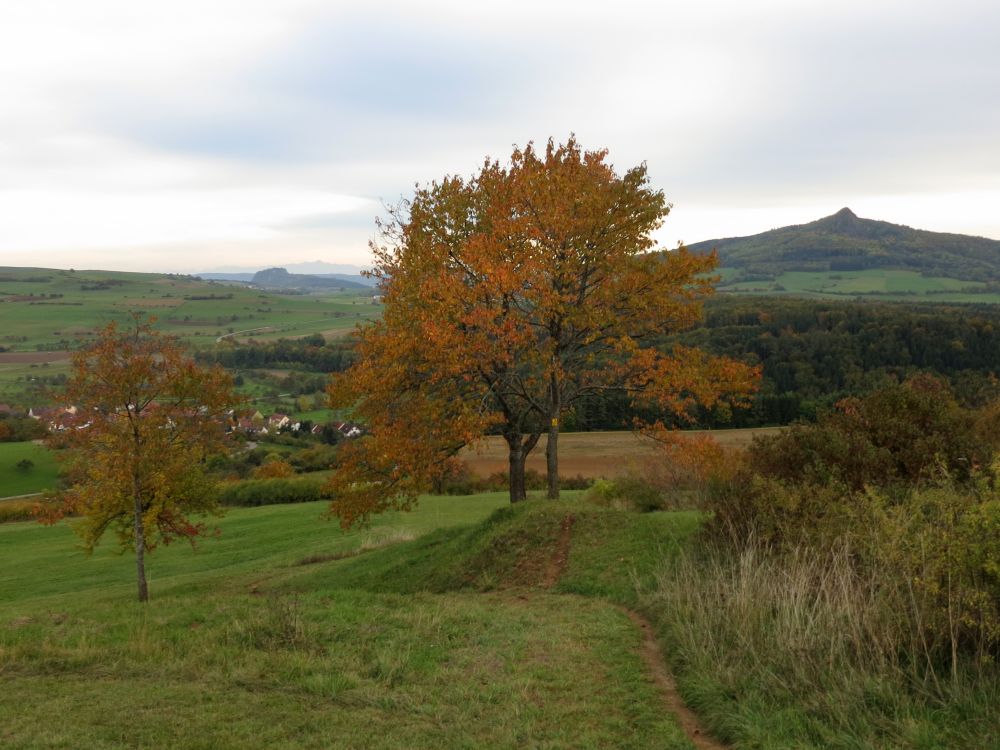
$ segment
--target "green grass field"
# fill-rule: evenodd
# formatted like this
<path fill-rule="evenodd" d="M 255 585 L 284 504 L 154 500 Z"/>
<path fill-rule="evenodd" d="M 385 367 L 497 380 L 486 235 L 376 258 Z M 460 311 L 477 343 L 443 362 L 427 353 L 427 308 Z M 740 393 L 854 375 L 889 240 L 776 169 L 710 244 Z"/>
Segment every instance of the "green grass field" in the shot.
<path fill-rule="evenodd" d="M 19 442 L 15 443 L 0 443 L 0 498 L 32 493 L 54 488 L 57 480 L 57 466 L 53 454 L 43 446 L 28 442 Z M 31 461 L 33 466 L 26 469 L 20 468 L 16 465 L 23 460 Z"/>
<path fill-rule="evenodd" d="M 69 352 L 93 340 L 97 330 L 112 320 L 126 322 L 132 312 L 141 311 L 157 318 L 156 328 L 177 336 L 194 348 L 212 347 L 221 337 L 231 336 L 239 340 L 265 340 L 321 333 L 329 339 L 348 334 L 356 324 L 380 315 L 380 307 L 370 304 L 370 295 L 349 291 L 317 295 L 282 295 L 175 275 L 0 267 L 0 305 L 5 325 L 0 337 L 0 400 L 27 404 L 49 402 L 44 390 L 55 385 L 53 379 L 68 373 Z"/>
<path fill-rule="evenodd" d="M 0 743 L 5 748 L 77 748 L 173 747 L 194 748 L 690 748 L 648 675 L 639 652 L 642 634 L 622 611 L 603 600 L 549 592 L 508 554 L 495 566 L 495 583 L 487 593 L 460 582 L 433 593 L 418 578 L 435 567 L 433 545 L 443 545 L 437 581 L 461 572 L 464 554 L 479 552 L 482 575 L 488 575 L 489 532 L 470 547 L 478 523 L 506 502 L 502 493 L 458 499 L 425 498 L 417 513 L 381 517 L 375 530 L 347 533 L 318 520 L 322 508 L 315 504 L 234 511 L 220 522 L 221 537 L 203 541 L 196 552 L 178 547 L 157 550 L 150 558 L 152 600 L 145 608 L 133 602 L 132 559 L 105 549 L 84 558 L 68 528 L 13 523 L 0 528 L 0 669 L 6 689 L 0 693 Z M 303 557 L 325 558 L 415 534 L 419 539 L 336 561 L 297 565 Z M 550 534 L 565 505 L 546 515 L 527 523 L 523 545 Z M 508 573 L 523 585 L 511 589 L 500 579 Z M 411 554 L 418 563 L 405 574 Z M 503 518 L 487 527 L 502 528 Z"/>
<path fill-rule="evenodd" d="M 788 604 L 750 597 L 731 612 L 725 594 L 758 573 L 717 562 L 703 566 L 696 553 L 701 516 L 692 512 L 641 514 L 598 507 L 573 492 L 560 502 L 533 500 L 510 509 L 503 492 L 460 498 L 424 497 L 415 513 L 382 515 L 373 529 L 348 532 L 321 520 L 322 503 L 235 510 L 219 521 L 221 535 L 188 547 L 159 548 L 149 559 L 152 599 L 145 607 L 134 602 L 133 559 L 106 547 L 85 558 L 67 526 L 0 525 L 0 668 L 6 690 L 0 692 L 0 743 L 5 748 L 477 748 L 691 748 L 650 660 L 650 637 L 624 608 L 638 609 L 659 629 L 681 691 L 709 729 L 736 748 L 815 750 L 997 748 L 1000 724 L 995 710 L 996 680 L 987 676 L 947 703 L 859 673 L 806 677 L 784 671 L 796 663 L 794 643 L 776 642 L 763 652 L 739 641 Z"/>
<path fill-rule="evenodd" d="M 720 292 L 747 294 L 784 294 L 833 299 L 863 297 L 867 299 L 962 303 L 1000 303 L 1000 294 L 968 292 L 968 290 L 986 287 L 984 283 L 941 277 L 925 277 L 915 271 L 875 269 L 858 271 L 814 272 L 785 272 L 772 281 L 733 281 L 736 277 L 733 269 L 723 269 Z"/>
<path fill-rule="evenodd" d="M 176 275 L 0 267 L 0 298 L 8 328 L 0 336 L 0 345 L 15 351 L 26 351 L 71 349 L 92 337 L 95 330 L 112 320 L 126 321 L 130 312 L 143 311 L 158 318 L 157 328 L 175 334 L 197 347 L 213 344 L 219 336 L 266 339 L 322 332 L 333 336 L 351 329 L 358 322 L 378 315 L 379 307 L 370 304 L 370 295 L 344 291 L 320 295 L 280 295 L 233 285 L 227 285 Z"/>

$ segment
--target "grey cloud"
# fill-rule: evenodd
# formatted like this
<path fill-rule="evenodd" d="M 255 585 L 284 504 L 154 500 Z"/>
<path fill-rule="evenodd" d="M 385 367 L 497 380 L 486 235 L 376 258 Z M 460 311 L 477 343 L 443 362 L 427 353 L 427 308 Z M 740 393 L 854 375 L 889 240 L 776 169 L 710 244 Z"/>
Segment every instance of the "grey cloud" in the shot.
<path fill-rule="evenodd" d="M 117 130 L 123 137 L 166 151 L 250 161 L 282 163 L 404 157 L 418 149 L 448 148 L 472 129 L 487 128 L 509 116 L 512 105 L 524 107 L 544 88 L 536 73 L 542 61 L 514 40 L 493 37 L 486 32 L 472 39 L 408 23 L 406 19 L 389 20 L 355 16 L 337 17 L 318 24 L 235 75 L 197 82 L 194 91 L 154 97 L 130 90 L 104 99 L 101 108 L 102 126 Z"/>
<path fill-rule="evenodd" d="M 817 18 L 771 31 L 764 42 L 781 63 L 781 80 L 770 101 L 760 101 L 760 109 L 742 122 L 737 115 L 730 124 L 728 136 L 675 170 L 674 177 L 703 191 L 776 190 L 823 190 L 838 186 L 874 191 L 926 187 L 920 183 L 966 175 L 971 179 L 1000 172 L 1000 145 L 995 136 L 1000 123 L 1000 44 L 1000 7 L 984 4 L 960 12 L 942 11 L 940 17 L 896 17 L 880 23 L 860 24 L 856 18 Z"/>

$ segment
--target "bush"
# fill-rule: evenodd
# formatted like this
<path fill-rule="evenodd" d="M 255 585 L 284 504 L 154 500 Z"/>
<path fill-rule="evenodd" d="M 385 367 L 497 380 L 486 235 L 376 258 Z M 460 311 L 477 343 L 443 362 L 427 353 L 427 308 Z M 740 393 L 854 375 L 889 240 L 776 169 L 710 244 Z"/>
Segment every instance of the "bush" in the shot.
<path fill-rule="evenodd" d="M 292 455 L 289 460 L 298 472 L 302 473 L 327 470 L 333 467 L 336 461 L 337 449 L 329 445 L 319 444 L 298 452 Z"/>
<path fill-rule="evenodd" d="M 611 480 L 596 480 L 585 495 L 587 499 L 602 505 L 618 509 L 630 509 L 642 512 L 650 512 L 664 509 L 665 505 L 664 496 L 658 488 L 638 477 L 629 476 Z"/>
<path fill-rule="evenodd" d="M 724 448 L 709 434 L 692 435 L 676 429 L 667 429 L 658 424 L 646 432 L 661 448 L 659 455 L 644 458 L 639 462 L 638 471 L 644 482 L 657 490 L 661 494 L 664 509 L 702 509 L 715 488 L 731 480 L 736 470 L 742 463 L 742 452 Z"/>
<path fill-rule="evenodd" d="M 935 662 L 950 663 L 953 673 L 958 669 L 958 652 L 974 653 L 978 661 L 1000 658 L 1000 494 L 983 482 L 971 488 L 944 484 L 915 491 L 902 500 L 872 490 L 864 496 L 863 521 L 854 534 L 862 544 L 862 562 L 868 569 L 881 571 L 895 585 L 893 609 L 906 619 L 911 654 L 921 653 Z"/>
<path fill-rule="evenodd" d="M 851 529 L 855 519 L 852 509 L 855 501 L 846 487 L 836 482 L 824 484 L 785 481 L 743 470 L 732 481 L 717 485 L 709 496 L 705 508 L 711 513 L 705 532 L 741 548 L 746 540 L 753 539 L 768 547 L 785 548 L 801 544 L 824 547 L 836 541 Z"/>
<path fill-rule="evenodd" d="M 328 495 L 323 491 L 323 479 L 303 478 L 285 478 L 250 480 L 223 483 L 220 487 L 219 502 L 226 506 L 237 506 L 254 507 L 263 505 L 308 502 L 330 499 Z"/>
<path fill-rule="evenodd" d="M 707 530 L 739 550 L 756 543 L 779 558 L 803 547 L 821 554 L 847 545 L 855 571 L 872 583 L 872 593 L 892 616 L 897 633 L 906 638 L 906 654 L 930 666 L 947 664 L 957 671 L 960 652 L 986 661 L 1000 657 L 1000 491 L 992 487 L 988 475 L 973 482 L 955 482 L 943 477 L 937 484 L 914 487 L 905 492 L 872 488 L 862 493 L 851 493 L 842 485 L 794 484 L 755 475 L 717 495 Z"/>
<path fill-rule="evenodd" d="M 0 523 L 33 520 L 35 516 L 33 511 L 35 503 L 30 501 L 16 500 L 9 500 L 7 501 L 0 501 Z"/>
<path fill-rule="evenodd" d="M 509 488 L 509 472 L 496 472 L 484 478 L 473 475 L 464 462 L 459 462 L 460 466 L 452 469 L 436 481 L 432 490 L 434 494 L 457 495 L 468 495 L 486 492 L 503 491 Z M 547 489 L 546 476 L 535 470 L 529 468 L 525 473 L 525 488 L 529 491 L 538 491 Z M 560 477 L 560 488 L 568 490 L 586 489 L 595 481 L 578 475 L 574 477 Z"/>
<path fill-rule="evenodd" d="M 294 475 L 295 471 L 292 465 L 283 459 L 280 455 L 272 454 L 258 467 L 252 471 L 252 477 L 255 479 L 267 479 L 286 478 Z"/>
<path fill-rule="evenodd" d="M 748 464 L 754 473 L 777 479 L 821 485 L 836 481 L 855 492 L 869 485 L 906 488 L 915 484 L 933 482 L 943 468 L 954 479 L 968 480 L 975 465 L 989 465 L 993 448 L 976 437 L 976 415 L 959 407 L 947 385 L 931 376 L 919 375 L 901 384 L 879 390 L 862 399 L 850 398 L 839 402 L 835 411 L 821 415 L 817 423 L 795 425 L 776 436 L 755 439 L 748 451 Z"/>

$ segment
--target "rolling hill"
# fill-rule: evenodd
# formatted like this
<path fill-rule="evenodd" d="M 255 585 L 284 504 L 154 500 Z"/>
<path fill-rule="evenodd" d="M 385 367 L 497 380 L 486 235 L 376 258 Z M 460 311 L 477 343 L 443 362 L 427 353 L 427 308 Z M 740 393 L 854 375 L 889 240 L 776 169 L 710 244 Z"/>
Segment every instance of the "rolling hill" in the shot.
<path fill-rule="evenodd" d="M 249 282 L 256 287 L 264 289 L 297 290 L 309 292 L 318 292 L 336 290 L 371 290 L 371 285 L 344 275 L 314 275 L 289 273 L 285 268 L 270 268 L 256 272 Z"/>
<path fill-rule="evenodd" d="M 847 207 L 834 214 L 807 224 L 785 227 L 750 236 L 709 240 L 689 245 L 690 249 L 699 252 L 718 251 L 720 268 L 736 270 L 724 273 L 723 286 L 752 281 L 773 280 L 787 273 L 820 273 L 863 272 L 875 270 L 909 272 L 925 277 L 937 277 L 973 282 L 1000 282 L 1000 241 L 973 236 L 925 231 L 883 221 L 860 218 Z"/>

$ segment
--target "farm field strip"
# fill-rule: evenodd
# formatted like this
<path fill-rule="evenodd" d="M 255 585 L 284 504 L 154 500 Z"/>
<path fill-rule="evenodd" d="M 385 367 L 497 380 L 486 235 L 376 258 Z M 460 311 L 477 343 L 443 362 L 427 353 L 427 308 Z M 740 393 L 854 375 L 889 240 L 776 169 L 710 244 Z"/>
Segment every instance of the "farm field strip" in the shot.
<path fill-rule="evenodd" d="M 730 281 L 738 277 L 736 269 L 720 269 L 722 278 L 719 293 L 782 295 L 786 294 L 817 298 L 840 299 L 860 297 L 884 301 L 909 301 L 992 304 L 1000 302 L 1000 293 L 971 293 L 964 290 L 985 288 L 985 283 L 941 277 L 925 277 L 915 271 L 875 269 L 857 271 L 803 272 L 784 272 L 772 280 L 746 281 Z"/>
<path fill-rule="evenodd" d="M 290 332 L 305 335 L 323 330 L 348 330 L 360 321 L 376 316 L 380 309 L 370 304 L 370 295 L 336 291 L 321 295 L 282 295 L 235 285 L 228 286 L 183 276 L 0 267 L 0 309 L 9 323 L 7 331 L 0 333 L 0 347 L 27 352 L 57 348 L 70 349 L 92 336 L 95 330 L 111 320 L 126 320 L 131 310 L 141 310 L 158 317 L 157 328 L 173 333 L 197 346 L 211 346 L 218 337 L 232 333 L 229 329 L 275 329 L 266 338 Z"/>
<path fill-rule="evenodd" d="M 658 458 L 662 449 L 653 441 L 629 431 L 615 432 L 594 432 L 562 433 L 559 437 L 559 457 L 560 475 L 567 477 L 580 475 L 586 478 L 609 478 L 623 475 L 641 468 L 643 463 Z M 478 447 L 464 450 L 459 456 L 476 476 L 485 477 L 497 472 L 505 472 L 508 468 L 508 448 L 501 436 L 487 436 Z M 775 434 L 781 427 L 723 430 L 694 430 L 682 432 L 687 436 L 711 435 L 725 448 L 742 448 L 749 444 L 755 435 Z M 545 450 L 547 439 L 544 435 L 526 460 L 526 468 L 544 473 L 546 468 Z"/>

